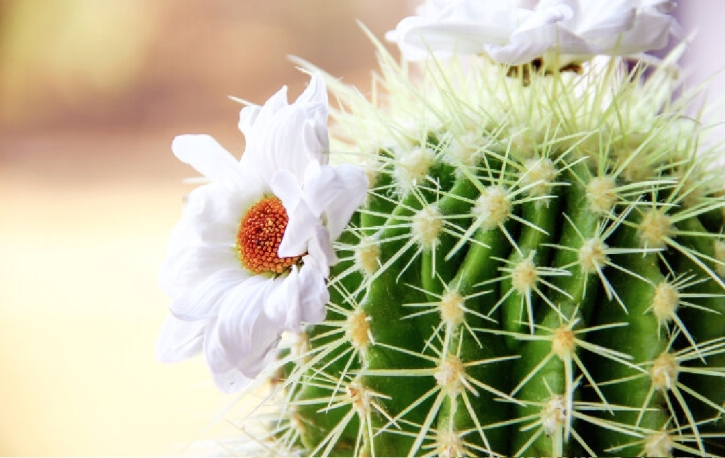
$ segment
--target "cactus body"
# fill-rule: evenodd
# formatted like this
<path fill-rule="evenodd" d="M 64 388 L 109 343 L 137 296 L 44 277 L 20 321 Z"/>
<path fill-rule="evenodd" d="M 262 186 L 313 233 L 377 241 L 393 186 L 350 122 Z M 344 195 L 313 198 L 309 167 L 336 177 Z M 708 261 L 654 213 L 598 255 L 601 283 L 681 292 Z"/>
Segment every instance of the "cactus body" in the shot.
<path fill-rule="evenodd" d="M 284 368 L 275 385 L 278 414 L 270 437 L 279 453 L 380 456 L 463 455 L 725 455 L 725 253 L 723 235 L 723 182 L 711 165 L 713 156 L 699 150 L 700 125 L 684 116 L 688 92 L 677 102 L 670 98 L 679 83 L 671 72 L 675 55 L 654 68 L 626 71 L 616 60 L 553 73 L 526 66 L 513 68 L 476 58 L 466 61 L 428 62 L 420 74 L 412 75 L 379 47 L 381 69 L 372 101 L 331 78 L 328 83 L 345 108 L 337 111 L 339 149 L 367 167 L 372 181 L 368 199 L 337 244 L 340 261 L 331 274 L 327 321 L 306 330 L 304 348 L 280 357 Z"/>

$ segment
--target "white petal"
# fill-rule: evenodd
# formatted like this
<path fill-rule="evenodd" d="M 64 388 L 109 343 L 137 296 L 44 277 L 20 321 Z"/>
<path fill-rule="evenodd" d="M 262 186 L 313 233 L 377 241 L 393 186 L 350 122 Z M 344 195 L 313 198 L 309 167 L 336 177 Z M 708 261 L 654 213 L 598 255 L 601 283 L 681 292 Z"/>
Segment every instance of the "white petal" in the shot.
<path fill-rule="evenodd" d="M 310 161 L 305 172 L 304 189 L 300 190 L 298 180 L 288 171 L 281 171 L 275 174 L 272 183 L 272 190 L 281 200 L 289 216 L 289 222 L 278 252 L 279 257 L 295 256 L 307 251 L 309 241 L 318 234 L 316 227 L 321 225 L 323 214 L 326 224 L 328 237 L 335 239 L 342 233 L 355 210 L 359 208 L 366 198 L 368 186 L 367 176 L 363 170 L 347 163 L 337 167 L 326 165 L 321 166 L 315 161 Z"/>
<path fill-rule="evenodd" d="M 319 108 L 328 106 L 328 99 L 326 87 L 323 77 L 318 73 L 314 73 L 311 77 L 309 85 L 298 98 L 295 103 L 302 105 L 310 105 L 314 110 L 318 110 Z M 326 110 L 323 111 L 326 118 Z"/>
<path fill-rule="evenodd" d="M 288 330 L 299 332 L 300 322 L 300 295 L 299 272 L 297 266 L 293 266 L 290 272 L 283 278 L 277 279 L 276 286 L 267 299 L 264 304 L 265 315 L 273 322 Z"/>
<path fill-rule="evenodd" d="M 325 163 L 328 159 L 329 139 L 327 130 L 328 102 L 324 81 L 320 75 L 314 74 L 308 87 L 292 105 L 287 102 L 286 87 L 279 91 L 261 107 L 246 107 L 241 111 L 239 126 L 246 138 L 246 149 L 240 161 L 243 169 L 254 171 L 256 178 L 262 182 L 262 192 L 268 192 L 273 175 L 282 170 L 290 171 L 301 182 L 307 163 L 312 160 Z"/>
<path fill-rule="evenodd" d="M 327 163 L 329 147 L 329 136 L 327 128 L 327 121 L 329 113 L 329 106 L 326 86 L 324 80 L 320 74 L 316 73 L 312 75 L 311 80 L 307 88 L 299 97 L 294 105 L 305 109 L 308 120 L 304 129 L 303 136 L 306 149 L 311 153 L 310 157 L 316 159 L 322 163 Z"/>
<path fill-rule="evenodd" d="M 296 206 L 299 200 L 302 199 L 302 183 L 298 177 L 288 170 L 280 170 L 273 175 L 271 181 L 271 188 L 275 196 L 279 198 L 285 208 L 290 208 Z"/>
<path fill-rule="evenodd" d="M 663 0 L 615 0 L 604 2 L 589 0 L 543 0 L 539 1 L 460 0 L 452 1 L 445 7 L 433 4 L 421 10 L 424 15 L 402 19 L 393 33 L 386 36 L 397 42 L 405 59 L 420 60 L 432 53 L 439 57 L 446 57 L 455 53 L 468 54 L 488 53 L 494 60 L 516 65 L 555 53 L 578 55 L 585 59 L 597 54 L 627 55 L 660 48 L 666 45 L 669 35 L 677 32 L 677 22 L 668 14 L 674 6 L 674 2 Z"/>
<path fill-rule="evenodd" d="M 676 31 L 677 25 L 673 17 L 667 14 L 674 6 L 672 2 L 656 0 L 614 0 L 610 2 L 594 2 L 583 4 L 574 26 L 578 35 L 589 42 L 598 54 L 614 54 L 625 55 L 658 49 L 666 45 L 670 35 Z"/>
<path fill-rule="evenodd" d="M 286 97 L 286 89 L 281 90 L 262 107 L 247 107 L 240 113 L 240 127 L 244 133 L 247 141 L 247 146 L 241 160 L 243 167 L 253 167 L 268 185 L 273 173 L 279 170 L 288 170 L 301 178 L 308 160 L 314 158 L 320 161 L 326 161 L 329 140 L 327 130 L 328 104 L 326 91 L 323 79 L 318 75 L 313 75 L 310 85 L 300 96 L 295 103 L 288 105 Z"/>
<path fill-rule="evenodd" d="M 222 246 L 213 246 L 190 243 L 187 247 L 182 246 L 170 254 L 164 262 L 160 270 L 160 287 L 174 299 L 194 288 L 209 276 L 220 270 L 230 269 L 241 266 L 232 247 Z M 240 267 L 240 275 L 244 274 Z"/>
<path fill-rule="evenodd" d="M 236 238 L 240 220 L 247 209 L 262 198 L 264 194 L 249 186 L 235 192 L 228 192 L 218 185 L 214 184 L 207 184 L 192 191 L 187 197 L 181 219 L 177 225 L 184 227 L 179 235 L 175 235 L 170 239 L 168 248 L 170 252 L 176 251 L 180 248 L 195 244 L 235 246 Z M 192 237 L 185 240 L 178 237 Z"/>
<path fill-rule="evenodd" d="M 264 367 L 269 355 L 276 347 L 282 332 L 282 327 L 271 321 L 264 312 L 264 304 L 276 283 L 271 279 L 256 275 L 229 292 L 222 302 L 216 324 L 210 331 L 204 345 L 205 355 L 210 368 L 215 373 L 225 373 L 235 368 L 251 379 L 255 377 Z"/>
<path fill-rule="evenodd" d="M 413 18 L 406 18 L 409 22 L 402 22 L 398 29 L 399 41 L 404 57 L 409 60 L 419 60 L 427 56 L 432 52 L 440 57 L 447 57 L 455 53 L 466 54 L 478 54 L 484 50 L 484 45 L 488 43 L 501 44 L 507 43 L 512 31 L 508 24 L 496 25 L 485 27 L 480 24 L 469 21 L 454 23 L 431 23 L 427 21 L 418 21 Z"/>
<path fill-rule="evenodd" d="M 209 184 L 196 189 L 190 194 L 181 219 L 172 230 L 167 249 L 167 257 L 162 266 L 160 273 L 160 283 L 163 290 L 175 300 L 189 295 L 198 285 L 216 272 L 231 269 L 238 269 L 240 278 L 245 275 L 242 269 L 235 249 L 238 226 L 244 206 L 249 204 L 249 197 L 245 192 L 232 195 L 227 192 L 219 193 L 220 186 Z"/>
<path fill-rule="evenodd" d="M 618 35 L 632 27 L 635 17 L 635 8 L 623 8 L 619 9 L 613 8 L 605 3 L 595 3 L 588 5 L 586 10 L 577 15 L 570 28 L 575 31 L 583 38 L 589 40 L 599 40 L 603 38 L 609 40 L 615 41 Z"/>
<path fill-rule="evenodd" d="M 320 220 L 311 210 L 306 202 L 302 200 L 302 191 L 298 178 L 291 172 L 287 170 L 281 170 L 274 174 L 271 185 L 273 193 L 281 200 L 289 218 L 286 230 L 278 250 L 278 256 L 283 257 L 302 255 L 307 249 L 307 242 L 314 235 L 315 227 L 321 224 Z"/>
<path fill-rule="evenodd" d="M 324 276 L 329 276 L 329 266 L 335 265 L 338 261 L 338 259 L 332 246 L 329 232 L 325 227 L 319 226 L 315 230 L 315 235 L 308 243 L 308 254 L 316 260 L 320 267 L 318 268 L 322 271 Z"/>
<path fill-rule="evenodd" d="M 305 174 L 304 193 L 304 198 L 313 214 L 318 217 L 323 216 L 330 235 L 334 240 L 340 235 L 346 226 L 355 210 L 361 206 L 367 196 L 368 180 L 366 173 L 360 168 L 350 164 L 343 164 L 337 167 L 327 165 L 319 166 L 311 162 Z"/>
<path fill-rule="evenodd" d="M 369 184 L 366 173 L 358 167 L 348 164 L 339 165 L 335 170 L 336 180 L 342 185 L 338 193 L 333 198 L 328 201 L 324 207 L 324 213 L 326 221 L 326 226 L 332 239 L 336 240 L 340 235 L 349 222 L 352 215 L 364 202 L 366 198 Z"/>
<path fill-rule="evenodd" d="M 303 265 L 300 271 L 299 279 L 300 287 L 300 321 L 313 324 L 322 322 L 326 315 L 326 305 L 329 301 L 329 291 L 327 285 L 325 276 L 321 275 L 324 266 L 315 265 L 315 261 L 311 259 L 303 259 Z"/>
<path fill-rule="evenodd" d="M 289 216 L 288 224 L 278 250 L 278 256 L 282 257 L 297 256 L 303 254 L 308 248 L 308 241 L 314 237 L 316 232 L 316 228 L 321 226 L 321 222 L 319 218 L 315 216 L 305 201 L 299 200 L 297 204 L 292 208 L 287 208 L 288 218 Z"/>
<path fill-rule="evenodd" d="M 321 216 L 331 202 L 341 193 L 344 188 L 344 184 L 339 178 L 335 167 L 327 165 L 323 166 L 316 161 L 310 161 L 306 168 L 303 179 L 304 199 L 312 212 L 317 217 Z"/>
<path fill-rule="evenodd" d="M 304 126 L 302 135 L 305 148 L 308 153 L 307 157 L 311 160 L 319 161 L 326 164 L 329 160 L 329 136 L 326 123 L 327 121 L 327 106 L 318 105 L 316 110 L 307 113 L 310 117 Z"/>
<path fill-rule="evenodd" d="M 202 348 L 203 339 L 209 320 L 187 321 L 183 321 L 178 319 L 173 316 L 168 316 L 165 320 L 158 338 L 156 346 L 156 356 L 159 361 L 165 363 L 173 363 L 181 361 L 191 357 L 200 352 Z"/>
<path fill-rule="evenodd" d="M 302 322 L 316 323 L 322 321 L 326 313 L 325 305 L 329 300 L 329 295 L 323 270 L 317 262 L 309 256 L 304 256 L 301 270 L 294 266 L 290 272 L 274 289 L 265 303 L 265 311 L 268 317 L 275 323 L 283 323 L 284 329 L 294 332 L 300 332 Z"/>
<path fill-rule="evenodd" d="M 521 65 L 544 55 L 550 49 L 559 49 L 563 51 L 575 47 L 579 49 L 579 44 L 584 44 L 582 39 L 572 34 L 562 27 L 562 22 L 572 17 L 573 12 L 569 6 L 560 4 L 537 12 L 526 19 L 510 37 L 510 43 L 504 46 L 491 45 L 486 48 L 489 55 L 495 60 L 512 65 Z"/>
<path fill-rule="evenodd" d="M 192 166 L 200 173 L 214 182 L 218 182 L 230 190 L 235 190 L 244 184 L 244 178 L 238 163 L 218 142 L 208 135 L 198 134 L 200 135 L 187 135 L 177 136 L 172 143 L 172 151 L 178 159 Z"/>
<path fill-rule="evenodd" d="M 285 110 L 289 105 L 287 95 L 287 87 L 285 85 L 266 101 L 259 111 L 255 120 L 255 128 L 269 124 L 277 115 L 281 111 Z"/>
<path fill-rule="evenodd" d="M 548 7 L 538 9 L 535 13 L 530 16 L 523 22 L 521 24 L 514 33 L 524 30 L 529 30 L 562 23 L 574 17 L 574 11 L 572 6 L 560 1 Z"/>
<path fill-rule="evenodd" d="M 670 16 L 662 14 L 652 14 L 648 12 L 642 12 L 636 16 L 634 24 L 632 28 L 622 34 L 621 39 L 614 44 L 609 50 L 620 54 L 627 55 L 652 50 L 660 49 L 667 45 L 670 34 L 676 34 L 678 30 L 678 26 L 674 19 Z"/>
<path fill-rule="evenodd" d="M 280 90 L 267 100 L 263 107 L 255 106 L 244 107 L 240 112 L 239 128 L 247 139 L 247 143 L 255 138 L 257 129 L 270 123 L 276 113 L 282 109 L 288 106 L 287 95 L 287 87 L 283 86 Z"/>
<path fill-rule="evenodd" d="M 405 58 L 409 60 L 420 60 L 432 52 L 439 57 L 447 57 L 455 53 L 466 54 L 477 54 L 483 52 L 487 45 L 503 46 L 509 43 L 511 34 L 533 13 L 528 10 L 514 7 L 510 4 L 496 0 L 465 0 L 453 2 L 433 17 L 409 17 L 402 20 L 396 28 L 395 34 L 389 36 L 396 39 Z"/>
<path fill-rule="evenodd" d="M 182 320 L 197 320 L 216 316 L 219 312 L 221 301 L 227 292 L 247 279 L 243 269 L 235 267 L 215 271 L 198 282 L 182 296 L 177 298 L 171 303 L 170 308 L 173 315 Z"/>
<path fill-rule="evenodd" d="M 274 120 L 260 136 L 257 146 L 261 152 L 265 155 L 263 176 L 271 179 L 275 172 L 282 170 L 288 170 L 301 180 L 308 162 L 313 159 L 321 160 L 325 151 L 312 149 L 308 149 L 310 130 L 314 130 L 309 123 L 310 119 L 306 110 L 295 106 L 291 106 L 278 113 Z"/>

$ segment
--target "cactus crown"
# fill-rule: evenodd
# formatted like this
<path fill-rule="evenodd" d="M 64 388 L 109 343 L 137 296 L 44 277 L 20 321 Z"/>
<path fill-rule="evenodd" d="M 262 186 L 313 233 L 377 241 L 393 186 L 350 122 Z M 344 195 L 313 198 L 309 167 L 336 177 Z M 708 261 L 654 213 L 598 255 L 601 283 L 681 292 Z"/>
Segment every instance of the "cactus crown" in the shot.
<path fill-rule="evenodd" d="M 481 57 L 429 60 L 414 68 L 397 62 L 375 39 L 380 65 L 370 99 L 328 75 L 327 82 L 341 107 L 333 112 L 337 156 L 366 168 L 371 185 L 367 199 L 337 243 L 338 262 L 329 278 L 330 299 L 326 321 L 306 328 L 297 345 L 279 354 L 268 404 L 274 412 L 264 442 L 275 454 L 346 455 L 364 456 L 463 455 L 725 455 L 725 388 L 725 301 L 722 179 L 712 165 L 718 151 L 702 151 L 700 124 L 684 112 L 696 91 L 684 91 L 675 69 L 681 46 L 655 67 L 641 63 L 628 68 L 617 58 L 598 59 L 563 70 L 505 66 Z"/>

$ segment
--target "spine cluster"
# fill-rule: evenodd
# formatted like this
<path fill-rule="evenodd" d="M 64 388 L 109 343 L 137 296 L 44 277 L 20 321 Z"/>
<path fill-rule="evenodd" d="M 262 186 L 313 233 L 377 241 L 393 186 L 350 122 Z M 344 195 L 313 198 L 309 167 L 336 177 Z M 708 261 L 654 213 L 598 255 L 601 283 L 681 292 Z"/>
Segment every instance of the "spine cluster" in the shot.
<path fill-rule="evenodd" d="M 533 456 L 614 456 L 725 455 L 725 238 L 723 234 L 723 187 L 710 154 L 699 145 L 700 126 L 684 114 L 690 93 L 671 101 L 676 82 L 668 60 L 655 68 L 636 67 L 628 72 L 615 60 L 566 72 L 546 73 L 533 68 L 506 68 L 490 62 L 429 63 L 417 77 L 398 65 L 380 48 L 381 69 L 371 102 L 340 82 L 329 81 L 344 108 L 336 113 L 343 150 L 368 167 L 372 185 L 367 199 L 338 243 L 339 262 L 331 277 L 327 321 L 307 328 L 298 346 L 283 354 L 273 388 L 276 414 L 269 437 L 278 453 L 369 456 Z"/>

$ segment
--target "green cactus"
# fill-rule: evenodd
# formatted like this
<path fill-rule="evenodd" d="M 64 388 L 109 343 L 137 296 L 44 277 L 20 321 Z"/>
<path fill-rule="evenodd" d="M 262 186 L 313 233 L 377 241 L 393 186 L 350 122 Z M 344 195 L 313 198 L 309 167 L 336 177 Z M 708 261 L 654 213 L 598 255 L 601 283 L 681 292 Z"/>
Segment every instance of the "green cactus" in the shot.
<path fill-rule="evenodd" d="M 371 183 L 369 197 L 337 244 L 340 261 L 332 270 L 327 320 L 307 328 L 298 345 L 282 355 L 269 403 L 276 411 L 269 438 L 276 453 L 344 456 L 585 455 L 725 455 L 725 256 L 723 180 L 713 163 L 718 151 L 703 151 L 699 140 L 703 127 L 684 112 L 697 90 L 685 91 L 674 69 L 680 47 L 656 67 L 640 64 L 629 72 L 616 60 L 551 72 L 531 66 L 509 67 L 481 58 L 443 62 L 429 59 L 418 72 L 399 64 L 377 43 L 382 72 L 375 78 L 372 100 L 329 76 L 328 85 L 342 105 L 335 113 L 337 152 L 367 167 Z M 677 101 L 671 97 L 676 88 L 684 93 Z"/>

